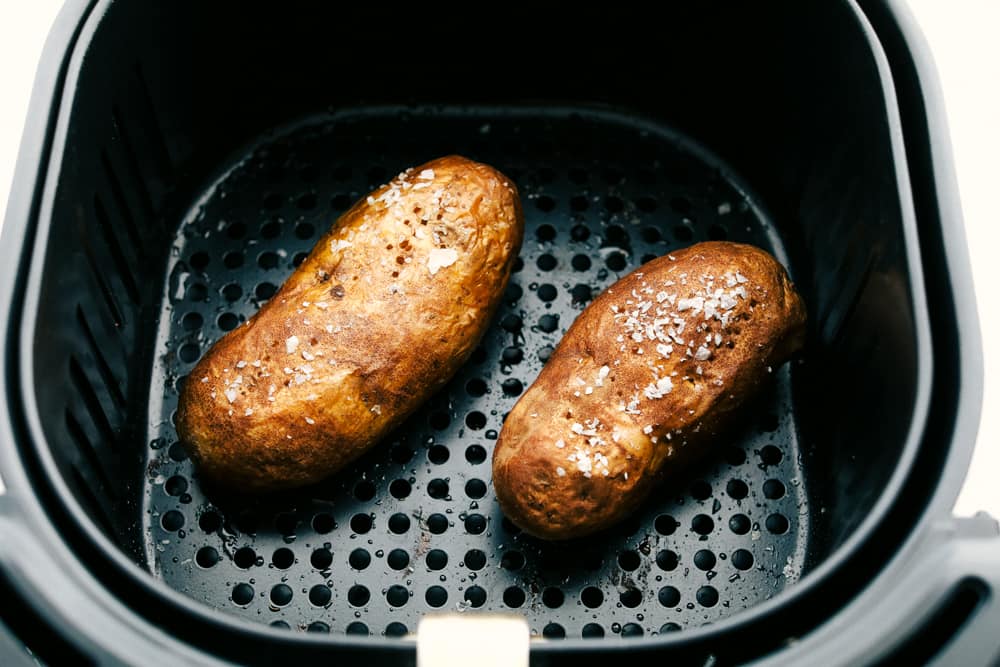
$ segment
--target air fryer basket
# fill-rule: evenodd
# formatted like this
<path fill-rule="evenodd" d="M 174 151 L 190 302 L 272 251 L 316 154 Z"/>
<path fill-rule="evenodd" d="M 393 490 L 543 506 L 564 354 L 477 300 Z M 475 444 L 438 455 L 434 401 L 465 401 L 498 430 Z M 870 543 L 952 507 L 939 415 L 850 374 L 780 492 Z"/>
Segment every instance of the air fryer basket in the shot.
<path fill-rule="evenodd" d="M 594 295 L 645 261 L 699 240 L 729 238 L 768 248 L 788 260 L 770 222 L 719 161 L 667 130 L 632 117 L 549 107 L 542 109 L 361 109 L 311 120 L 256 145 L 202 195 L 179 229 L 170 257 L 150 397 L 151 450 L 146 468 L 142 539 L 149 567 L 172 587 L 230 613 L 283 627 L 350 633 L 405 634 L 430 609 L 519 611 L 529 619 L 533 632 L 549 637 L 638 636 L 717 620 L 773 596 L 795 580 L 806 559 L 809 525 L 819 511 L 810 507 L 803 483 L 787 368 L 782 369 L 754 412 L 756 416 L 686 487 L 667 489 L 638 517 L 611 534 L 566 545 L 548 545 L 523 535 L 499 513 L 490 478 L 491 452 L 504 416 L 538 372 L 566 328 Z M 495 322 L 472 359 L 452 382 L 370 456 L 328 482 L 276 502 L 234 498 L 200 487 L 172 424 L 179 386 L 208 345 L 257 310 L 308 251 L 337 214 L 386 178 L 435 154 L 442 147 L 494 164 L 517 182 L 526 206 L 527 240 Z"/>
<path fill-rule="evenodd" d="M 62 16 L 69 45 L 51 74 L 53 124 L 34 145 L 40 186 L 12 202 L 5 229 L 6 407 L 0 469 L 12 491 L 0 501 L 1 593 L 72 639 L 51 651 L 114 655 L 121 660 L 218 658 L 247 662 L 327 656 L 413 661 L 412 645 L 399 638 L 436 610 L 516 612 L 545 643 L 532 650 L 539 662 L 584 661 L 618 650 L 697 661 L 746 661 L 836 621 L 850 598 L 885 589 L 890 564 L 920 554 L 917 584 L 931 613 L 966 619 L 988 604 L 990 576 L 967 540 L 996 533 L 980 521 L 950 542 L 924 526 L 949 509 L 931 498 L 955 492 L 954 469 L 963 467 L 978 398 L 976 377 L 964 377 L 976 333 L 955 333 L 966 278 L 941 234 L 934 201 L 914 213 L 907 164 L 921 117 L 912 110 L 901 125 L 885 54 L 864 15 L 851 2 L 678 10 L 662 24 L 618 12 L 578 12 L 579 33 L 553 10 L 505 11 L 484 25 L 414 7 L 375 17 L 364 7 L 264 7 L 186 2 L 160 5 L 121 0 L 71 5 Z M 270 498 L 244 497 L 202 485 L 172 427 L 177 393 L 200 354 L 264 303 L 342 210 L 402 169 L 450 152 L 495 164 L 521 186 L 529 230 L 501 310 L 469 364 L 399 431 L 341 474 L 309 489 Z M 652 257 L 707 238 L 727 238 L 766 247 L 789 267 L 810 311 L 809 343 L 803 358 L 778 370 L 741 429 L 693 471 L 688 485 L 664 488 L 635 517 L 605 534 L 570 544 L 547 544 L 522 535 L 498 512 L 488 462 L 504 415 L 537 374 L 559 337 L 594 294 Z M 878 5 L 869 12 L 892 28 L 892 13 Z M 913 626 L 900 620 L 900 649 Z M 38 600 L 28 592 L 48 576 Z"/>

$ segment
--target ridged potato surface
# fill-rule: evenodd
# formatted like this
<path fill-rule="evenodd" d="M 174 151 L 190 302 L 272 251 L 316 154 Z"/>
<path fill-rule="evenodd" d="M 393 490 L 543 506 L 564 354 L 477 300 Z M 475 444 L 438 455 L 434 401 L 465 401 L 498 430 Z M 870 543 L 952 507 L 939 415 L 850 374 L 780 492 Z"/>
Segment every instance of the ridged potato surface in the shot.
<path fill-rule="evenodd" d="M 408 170 L 346 211 L 275 295 L 252 318 L 217 342 L 192 370 L 180 396 L 177 425 L 179 436 L 204 476 L 240 490 L 263 491 L 302 486 L 331 475 L 374 445 L 444 384 L 467 359 L 488 326 L 509 279 L 523 237 L 523 218 L 515 185 L 492 167 L 451 155 Z"/>
<path fill-rule="evenodd" d="M 545 539 L 570 539 L 604 529 L 633 512 L 661 479 L 684 467 L 721 439 L 738 408 L 772 372 L 804 343 L 805 309 L 782 266 L 767 252 L 748 245 L 707 241 L 656 259 L 616 282 L 592 302 L 574 322 L 536 380 L 506 418 L 493 455 L 494 490 L 505 514 L 524 531 Z"/>

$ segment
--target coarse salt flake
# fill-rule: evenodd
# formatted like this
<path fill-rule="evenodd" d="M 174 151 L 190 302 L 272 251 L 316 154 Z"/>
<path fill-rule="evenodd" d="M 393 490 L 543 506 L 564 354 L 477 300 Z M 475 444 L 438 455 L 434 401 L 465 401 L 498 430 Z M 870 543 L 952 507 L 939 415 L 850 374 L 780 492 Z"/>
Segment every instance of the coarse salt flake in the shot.
<path fill-rule="evenodd" d="M 289 354 L 294 354 L 298 348 L 299 344 L 299 340 L 297 336 L 293 335 L 286 339 L 286 352 Z"/>
<path fill-rule="evenodd" d="M 254 413 L 253 412 L 252 408 L 246 408 L 244 415 L 245 416 L 250 416 Z"/>
<path fill-rule="evenodd" d="M 701 310 L 704 304 L 704 297 L 693 297 L 691 298 L 683 298 L 678 300 L 676 307 L 678 311 L 682 312 L 690 309 L 696 311 Z"/>
<path fill-rule="evenodd" d="M 305 418 L 306 423 L 310 425 L 314 425 L 315 424 L 315 420 L 309 417 L 305 417 L 304 420 Z"/>
<path fill-rule="evenodd" d="M 433 169 L 424 169 L 418 174 L 418 178 L 422 180 L 433 180 L 435 176 Z"/>
<path fill-rule="evenodd" d="M 225 395 L 229 403 L 234 403 L 239 393 L 234 389 L 229 388 L 224 391 L 224 395 Z"/>
<path fill-rule="evenodd" d="M 706 346 L 702 345 L 695 351 L 694 358 L 699 361 L 703 361 L 707 360 L 711 358 L 711 351 Z"/>
<path fill-rule="evenodd" d="M 560 477 L 562 477 L 566 475 L 566 470 L 562 467 L 560 466 L 556 468 L 556 474 Z"/>
<path fill-rule="evenodd" d="M 428 270 L 431 275 L 435 275 L 440 269 L 453 265 L 457 261 L 458 257 L 457 251 L 451 248 L 435 248 L 430 251 L 427 261 Z"/>
<path fill-rule="evenodd" d="M 660 378 L 655 382 L 648 385 L 644 390 L 645 397 L 649 399 L 656 399 L 661 398 L 672 391 L 673 387 L 672 380 L 668 377 Z"/>

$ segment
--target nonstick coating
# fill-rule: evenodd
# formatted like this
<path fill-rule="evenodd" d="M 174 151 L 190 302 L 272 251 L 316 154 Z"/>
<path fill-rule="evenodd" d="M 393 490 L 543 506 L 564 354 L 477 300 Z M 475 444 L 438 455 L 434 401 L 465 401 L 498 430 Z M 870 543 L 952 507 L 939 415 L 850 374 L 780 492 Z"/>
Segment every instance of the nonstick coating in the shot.
<path fill-rule="evenodd" d="M 171 256 L 150 399 L 149 447 L 144 506 L 146 554 L 152 571 L 170 586 L 229 614 L 298 631 L 395 635 L 414 630 L 421 615 L 434 611 L 500 611 L 524 614 L 534 633 L 553 638 L 649 635 L 714 622 L 778 594 L 801 575 L 810 519 L 792 410 L 789 368 L 776 369 L 774 380 L 747 413 L 746 422 L 699 466 L 679 476 L 632 519 L 605 534 L 567 544 L 547 544 L 521 534 L 500 513 L 493 493 L 489 461 L 504 415 L 536 377 L 552 347 L 593 296 L 647 260 L 698 241 L 723 238 L 756 244 L 787 260 L 771 223 L 723 164 L 691 142 L 657 125 L 607 112 L 579 112 L 551 108 L 504 113 L 481 110 L 379 108 L 315 117 L 263 138 L 221 168 L 219 179 L 206 187 L 178 229 Z M 502 306 L 478 350 L 451 382 L 391 437 L 329 481 L 300 492 L 264 499 L 234 496 L 200 485 L 172 424 L 179 388 L 194 364 L 213 342 L 257 311 L 347 206 L 403 169 L 446 153 L 459 153 L 497 166 L 520 186 L 527 224 L 524 246 Z"/>

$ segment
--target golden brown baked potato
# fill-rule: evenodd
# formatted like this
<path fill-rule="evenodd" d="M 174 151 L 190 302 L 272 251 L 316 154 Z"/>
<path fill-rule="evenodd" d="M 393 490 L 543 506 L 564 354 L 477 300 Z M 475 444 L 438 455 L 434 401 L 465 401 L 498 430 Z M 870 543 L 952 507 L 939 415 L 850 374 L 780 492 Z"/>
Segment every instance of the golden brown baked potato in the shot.
<path fill-rule="evenodd" d="M 504 513 L 526 532 L 545 539 L 567 539 L 598 531 L 627 516 L 647 497 L 659 479 L 703 453 L 730 422 L 732 413 L 767 375 L 804 343 L 805 309 L 781 265 L 768 253 L 748 245 L 708 241 L 653 260 L 606 289 L 574 322 L 540 374 L 506 418 L 493 457 L 494 488 Z"/>
<path fill-rule="evenodd" d="M 443 385 L 466 360 L 485 331 L 505 289 L 522 240 L 524 219 L 514 184 L 492 167 L 451 155 L 408 170 L 346 211 L 275 295 L 252 318 L 217 342 L 193 369 L 179 399 L 177 432 L 204 476 L 243 490 L 269 490 L 306 485 L 333 473 L 369 449 Z"/>

